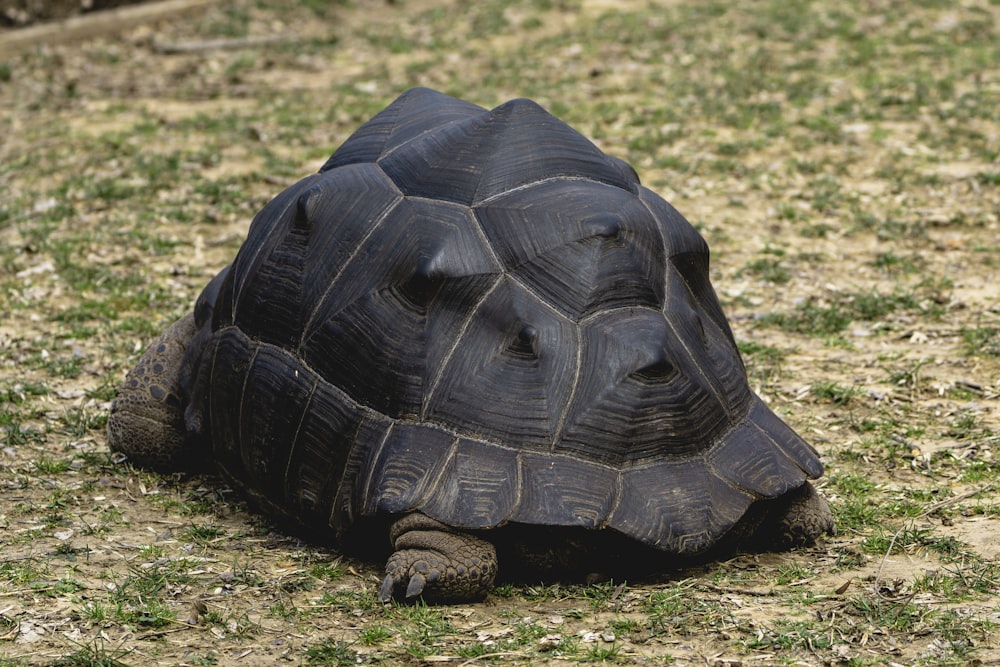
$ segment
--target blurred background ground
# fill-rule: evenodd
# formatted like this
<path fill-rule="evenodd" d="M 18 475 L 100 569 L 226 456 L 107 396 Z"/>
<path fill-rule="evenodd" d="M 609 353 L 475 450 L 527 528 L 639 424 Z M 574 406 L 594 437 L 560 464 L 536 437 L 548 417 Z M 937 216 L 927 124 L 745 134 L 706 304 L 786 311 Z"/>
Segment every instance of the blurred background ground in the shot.
<path fill-rule="evenodd" d="M 118 7 L 139 4 L 149 0 L 1 0 L 0 5 L 0 28 L 21 27 L 47 21 L 62 19 L 87 13 Z"/>

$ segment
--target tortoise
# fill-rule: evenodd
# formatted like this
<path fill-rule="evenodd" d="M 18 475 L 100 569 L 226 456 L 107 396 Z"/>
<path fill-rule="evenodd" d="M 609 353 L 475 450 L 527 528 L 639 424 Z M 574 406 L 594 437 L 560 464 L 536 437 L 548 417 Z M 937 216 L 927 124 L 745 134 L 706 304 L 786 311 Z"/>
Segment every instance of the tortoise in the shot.
<path fill-rule="evenodd" d="M 319 170 L 279 194 L 256 215 L 235 260 L 206 285 L 193 309 L 155 340 L 123 382 L 109 411 L 108 444 L 136 464 L 164 470 L 199 469 L 213 463 L 234 488 L 288 527 L 388 556 L 380 597 L 455 601 L 480 599 L 492 588 L 499 564 L 555 570 L 596 557 L 628 567 L 639 552 L 661 567 L 725 549 L 779 550 L 806 544 L 835 529 L 829 506 L 810 482 L 824 472 L 818 454 L 753 393 L 729 325 L 709 280 L 709 252 L 705 240 L 672 206 L 643 186 L 630 165 L 607 154 L 533 101 L 518 98 L 490 110 L 420 87 L 406 92 L 353 133 Z"/>

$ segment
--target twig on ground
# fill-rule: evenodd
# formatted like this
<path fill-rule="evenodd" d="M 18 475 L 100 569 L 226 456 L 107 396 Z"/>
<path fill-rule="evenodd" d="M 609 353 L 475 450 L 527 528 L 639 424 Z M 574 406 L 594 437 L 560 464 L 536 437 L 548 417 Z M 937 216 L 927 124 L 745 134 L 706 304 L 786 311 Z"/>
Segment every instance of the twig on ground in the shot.
<path fill-rule="evenodd" d="M 155 53 L 168 55 L 173 54 L 191 53 L 204 51 L 249 48 L 282 42 L 290 41 L 290 37 L 280 34 L 197 41 L 170 43 L 154 42 L 152 48 Z"/>

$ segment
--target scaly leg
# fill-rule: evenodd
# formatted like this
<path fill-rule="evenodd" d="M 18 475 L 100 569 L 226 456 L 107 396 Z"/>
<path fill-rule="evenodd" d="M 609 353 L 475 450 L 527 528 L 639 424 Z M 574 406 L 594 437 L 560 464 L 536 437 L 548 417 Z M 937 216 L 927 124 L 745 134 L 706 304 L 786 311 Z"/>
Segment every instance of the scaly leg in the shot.
<path fill-rule="evenodd" d="M 184 400 L 179 380 L 185 350 L 195 335 L 194 314 L 189 314 L 176 322 L 153 342 L 119 388 L 112 404 L 108 421 L 108 443 L 111 450 L 124 453 L 133 464 L 164 470 L 173 470 L 181 468 L 190 455 L 184 420 Z"/>
<path fill-rule="evenodd" d="M 405 592 L 406 600 L 421 596 L 430 601 L 468 601 L 482 599 L 492 587 L 497 571 L 496 549 L 487 541 L 466 533 L 460 532 L 422 514 L 414 513 L 403 516 L 391 526 L 390 535 L 395 550 L 388 560 L 384 579 L 379 594 L 381 601 L 388 602 L 396 593 Z"/>

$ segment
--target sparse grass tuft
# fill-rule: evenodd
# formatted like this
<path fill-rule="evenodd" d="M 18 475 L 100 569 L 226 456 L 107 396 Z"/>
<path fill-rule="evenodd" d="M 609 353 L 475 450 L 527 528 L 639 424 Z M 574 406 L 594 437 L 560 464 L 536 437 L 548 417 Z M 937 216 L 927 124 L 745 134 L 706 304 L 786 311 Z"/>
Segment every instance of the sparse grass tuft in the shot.
<path fill-rule="evenodd" d="M 127 663 L 119 660 L 130 655 L 132 650 L 124 647 L 124 640 L 116 647 L 109 647 L 105 638 L 97 638 L 89 643 L 80 643 L 70 640 L 70 642 L 78 647 L 75 651 L 52 662 L 53 667 L 128 667 Z"/>
<path fill-rule="evenodd" d="M 212 524 L 191 524 L 184 531 L 185 538 L 199 544 L 207 544 L 227 534 L 224 529 Z"/>
<path fill-rule="evenodd" d="M 813 384 L 811 388 L 812 394 L 818 398 L 840 405 L 846 405 L 850 403 L 852 398 L 860 394 L 860 389 L 853 387 L 843 387 L 834 382 L 825 382 L 821 381 Z"/>
<path fill-rule="evenodd" d="M 1000 326 L 994 327 L 986 327 L 966 328 L 962 330 L 962 336 L 966 346 L 966 350 L 969 355 L 979 355 L 996 357 L 1000 357 Z"/>
<path fill-rule="evenodd" d="M 778 313 L 765 316 L 760 322 L 780 327 L 783 331 L 820 336 L 827 336 L 843 332 L 852 322 L 878 322 L 902 312 L 917 311 L 934 318 L 940 316 L 941 310 L 936 304 L 922 301 L 913 295 L 899 292 L 887 295 L 872 291 L 835 295 L 828 300 L 809 300 L 797 306 L 792 313 Z"/>
<path fill-rule="evenodd" d="M 310 665 L 323 665 L 342 666 L 355 665 L 358 661 L 358 654 L 347 643 L 337 640 L 326 639 L 317 643 L 311 644 L 305 648 L 306 663 Z"/>

